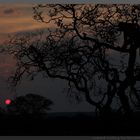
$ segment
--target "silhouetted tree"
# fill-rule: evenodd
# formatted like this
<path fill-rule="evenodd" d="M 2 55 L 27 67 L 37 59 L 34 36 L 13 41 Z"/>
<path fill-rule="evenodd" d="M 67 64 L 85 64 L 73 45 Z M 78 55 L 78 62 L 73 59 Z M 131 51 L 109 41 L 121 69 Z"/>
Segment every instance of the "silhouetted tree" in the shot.
<path fill-rule="evenodd" d="M 5 115 L 6 112 L 5 109 L 0 107 L 0 117 L 4 115 Z"/>
<path fill-rule="evenodd" d="M 32 94 L 28 94 L 24 96 L 20 96 L 13 100 L 7 107 L 7 113 L 17 115 L 33 115 L 33 114 L 35 115 L 47 113 L 48 110 L 50 110 L 50 106 L 54 103 L 51 100 L 47 99 L 44 97 L 40 95 Z"/>
<path fill-rule="evenodd" d="M 113 103 L 115 104 L 116 110 L 126 113 L 130 113 L 132 110 L 136 109 L 140 102 L 139 92 L 140 70 L 140 66 L 138 61 L 135 60 L 140 58 L 136 54 L 139 44 L 134 41 L 130 41 L 126 45 L 130 47 L 122 47 L 124 43 L 119 43 L 124 41 L 122 39 L 123 34 L 118 29 L 118 23 L 123 22 L 132 24 L 134 23 L 138 25 L 140 12 L 138 5 L 119 5 L 83 4 L 49 4 L 44 5 L 38 5 L 33 7 L 35 20 L 45 23 L 53 26 L 52 29 L 48 29 L 44 34 L 39 34 L 37 39 L 32 38 L 32 34 L 24 37 L 19 36 L 11 40 L 9 50 L 8 48 L 9 53 L 15 56 L 17 60 L 17 69 L 14 76 L 12 78 L 12 84 L 17 85 L 24 75 L 27 75 L 33 77 L 40 72 L 46 77 L 56 78 L 66 80 L 71 90 L 75 89 L 84 96 L 86 101 L 95 107 L 97 111 L 108 113 L 113 110 Z"/>

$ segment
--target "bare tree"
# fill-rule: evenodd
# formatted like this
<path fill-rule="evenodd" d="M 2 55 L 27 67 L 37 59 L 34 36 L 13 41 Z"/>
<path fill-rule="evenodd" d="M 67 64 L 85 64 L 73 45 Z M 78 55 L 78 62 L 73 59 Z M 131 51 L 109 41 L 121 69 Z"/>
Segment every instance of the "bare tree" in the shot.
<path fill-rule="evenodd" d="M 8 52 L 16 57 L 17 61 L 17 69 L 14 76 L 12 78 L 12 83 L 16 86 L 18 82 L 20 82 L 23 76 L 26 75 L 33 77 L 40 72 L 47 78 L 48 77 L 62 79 L 67 81 L 70 89 L 75 89 L 85 97 L 86 101 L 95 107 L 97 111 L 104 112 L 111 112 L 113 107 L 113 103 L 118 101 L 118 105 L 116 106 L 116 110 L 120 110 L 125 113 L 129 113 L 133 110 L 136 109 L 140 102 L 139 96 L 140 66 L 136 59 L 140 57 L 136 55 L 140 44 L 136 41 L 132 40 L 127 43 L 127 47 L 123 47 L 126 39 L 122 40 L 123 36 L 124 30 L 118 30 L 119 26 L 117 25 L 121 22 L 132 24 L 139 24 L 139 15 L 140 13 L 139 6 L 133 5 L 106 5 L 96 4 L 98 5 L 90 4 L 66 4 L 64 5 L 56 4 L 37 5 L 33 7 L 35 20 L 45 23 L 48 25 L 53 25 L 53 29 L 49 29 L 43 34 L 38 35 L 40 39 L 33 39 L 32 36 L 17 37 L 10 42 L 10 46 Z M 133 33 L 134 38 L 137 35 Z M 127 34 L 129 38 L 131 36 Z"/>

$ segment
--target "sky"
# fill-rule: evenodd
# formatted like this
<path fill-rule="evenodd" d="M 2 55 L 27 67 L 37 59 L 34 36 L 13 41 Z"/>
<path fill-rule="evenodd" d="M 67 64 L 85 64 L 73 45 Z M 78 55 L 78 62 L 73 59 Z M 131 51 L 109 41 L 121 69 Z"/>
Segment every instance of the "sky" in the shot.
<path fill-rule="evenodd" d="M 33 14 L 32 7 L 35 5 L 31 4 L 1 4 L 0 2 L 0 20 L 1 18 L 0 27 L 0 39 L 1 37 L 0 43 L 4 40 L 8 33 L 9 34 L 16 33 L 18 32 L 29 31 L 37 29 L 49 27 L 44 24 L 41 24 L 33 19 Z"/>
<path fill-rule="evenodd" d="M 84 111 L 93 111 L 93 107 L 84 101 L 79 104 L 67 97 L 67 87 L 66 82 L 57 80 L 47 79 L 42 79 L 39 75 L 34 81 L 30 81 L 26 79 L 25 78 L 21 84 L 21 85 L 16 88 L 16 92 L 11 91 L 7 82 L 8 77 L 14 72 L 15 68 L 15 60 L 10 56 L 4 54 L 0 54 L 0 106 L 4 106 L 4 100 L 8 98 L 12 99 L 16 97 L 17 96 L 26 95 L 24 94 L 30 93 L 39 94 L 46 97 L 50 99 L 55 103 L 52 107 L 52 111 L 57 112 L 70 112 L 77 111 L 75 112 Z M 13 35 L 16 33 L 21 33 L 26 31 L 31 32 L 35 30 L 47 28 L 52 28 L 52 25 L 48 25 L 38 22 L 33 19 L 33 13 L 32 8 L 35 4 L 27 3 L 15 3 L 17 2 L 11 4 L 5 3 L 3 3 L 7 1 L 0 0 L 0 44 L 4 44 L 5 40 L 8 40 L 8 35 Z"/>

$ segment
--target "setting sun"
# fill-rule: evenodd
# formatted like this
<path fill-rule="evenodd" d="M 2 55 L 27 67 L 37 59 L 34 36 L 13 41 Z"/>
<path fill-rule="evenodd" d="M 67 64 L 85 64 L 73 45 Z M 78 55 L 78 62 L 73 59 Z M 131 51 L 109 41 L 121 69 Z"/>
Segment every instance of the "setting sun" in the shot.
<path fill-rule="evenodd" d="M 11 100 L 10 99 L 6 99 L 5 102 L 6 106 L 7 105 L 11 104 Z"/>

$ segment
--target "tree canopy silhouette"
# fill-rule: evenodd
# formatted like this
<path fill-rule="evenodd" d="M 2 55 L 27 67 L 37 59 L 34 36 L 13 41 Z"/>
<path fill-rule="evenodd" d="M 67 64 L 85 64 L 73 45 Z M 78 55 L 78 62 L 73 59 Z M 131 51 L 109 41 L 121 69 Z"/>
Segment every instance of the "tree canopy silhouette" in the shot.
<path fill-rule="evenodd" d="M 20 115 L 33 115 L 33 114 L 35 115 L 47 113 L 48 110 L 50 110 L 50 106 L 54 103 L 51 100 L 47 99 L 44 97 L 40 95 L 34 94 L 28 94 L 24 96 L 20 96 L 18 97 L 14 100 L 7 106 L 7 111 L 9 114 Z"/>
<path fill-rule="evenodd" d="M 33 7 L 34 15 L 34 19 L 47 25 L 52 25 L 52 28 L 50 28 L 42 34 L 38 34 L 39 39 L 34 38 L 31 34 L 16 37 L 10 41 L 8 52 L 17 59 L 17 68 L 14 76 L 11 77 L 13 86 L 16 86 L 21 80 L 24 75 L 28 75 L 32 78 L 37 74 L 41 72 L 44 77 L 56 78 L 66 80 L 71 90 L 75 89 L 84 97 L 87 102 L 95 107 L 96 111 L 105 112 L 110 112 L 114 109 L 121 112 L 128 113 L 134 110 L 138 109 L 140 101 L 140 92 L 139 88 L 140 74 L 140 66 L 138 61 L 139 57 L 137 54 L 139 44 L 134 41 L 127 42 L 127 47 L 122 47 L 126 40 L 123 40 L 123 36 L 122 32 L 118 30 L 118 24 L 121 22 L 133 24 L 139 24 L 139 20 L 140 10 L 139 5 L 113 5 L 91 4 L 63 4 L 65 5 L 57 4 L 42 4 Z"/>

